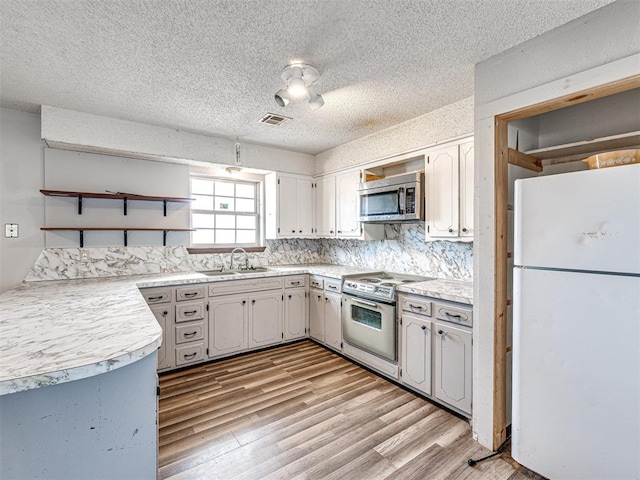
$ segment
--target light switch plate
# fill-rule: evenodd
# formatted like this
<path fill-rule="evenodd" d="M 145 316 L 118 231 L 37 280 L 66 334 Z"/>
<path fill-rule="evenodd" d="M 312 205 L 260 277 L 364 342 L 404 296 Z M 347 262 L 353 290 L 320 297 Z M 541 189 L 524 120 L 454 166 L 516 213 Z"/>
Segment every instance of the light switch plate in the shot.
<path fill-rule="evenodd" d="M 5 237 L 8 238 L 17 238 L 19 235 L 19 229 L 18 224 L 7 223 L 9 224 L 5 224 Z"/>

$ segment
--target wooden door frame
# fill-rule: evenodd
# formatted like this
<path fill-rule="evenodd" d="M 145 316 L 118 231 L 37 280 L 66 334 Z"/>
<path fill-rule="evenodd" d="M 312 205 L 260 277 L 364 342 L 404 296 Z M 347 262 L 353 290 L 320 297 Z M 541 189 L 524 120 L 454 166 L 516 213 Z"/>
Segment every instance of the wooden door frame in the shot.
<path fill-rule="evenodd" d="M 494 301 L 494 362 L 493 405 L 493 450 L 497 449 L 507 438 L 506 412 L 507 390 L 507 324 L 508 292 L 507 285 L 509 252 L 507 235 L 508 229 L 508 190 L 509 186 L 508 175 L 508 167 L 509 163 L 538 171 L 542 170 L 541 161 L 533 157 L 508 148 L 508 124 L 513 121 L 523 119 L 634 89 L 640 88 L 640 75 L 635 75 L 577 92 L 547 100 L 543 102 L 500 114 L 494 117 L 494 146 L 495 202 L 494 209 L 495 229 L 494 266 L 495 270 Z"/>

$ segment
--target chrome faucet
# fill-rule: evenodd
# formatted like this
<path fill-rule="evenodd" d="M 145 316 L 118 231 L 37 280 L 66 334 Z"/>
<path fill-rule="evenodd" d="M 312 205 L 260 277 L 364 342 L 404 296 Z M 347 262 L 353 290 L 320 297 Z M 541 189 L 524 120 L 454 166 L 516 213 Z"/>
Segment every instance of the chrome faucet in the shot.
<path fill-rule="evenodd" d="M 234 269 L 234 256 L 237 250 L 244 252 L 244 268 L 247 269 L 249 268 L 249 264 L 248 255 L 247 251 L 243 248 L 241 247 L 237 247 L 232 250 L 231 254 L 230 265 L 230 269 Z"/>

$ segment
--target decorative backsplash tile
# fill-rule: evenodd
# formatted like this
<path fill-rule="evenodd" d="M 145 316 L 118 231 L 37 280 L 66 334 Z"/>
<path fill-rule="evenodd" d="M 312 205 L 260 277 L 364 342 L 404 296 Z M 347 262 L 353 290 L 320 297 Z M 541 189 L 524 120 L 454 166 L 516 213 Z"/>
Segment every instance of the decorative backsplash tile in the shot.
<path fill-rule="evenodd" d="M 414 224 L 385 224 L 385 239 L 380 241 L 369 241 L 333 239 L 306 239 L 268 240 L 264 253 L 249 253 L 249 265 L 259 266 L 319 263 L 337 264 L 461 280 L 472 280 L 473 258 L 472 244 L 443 241 L 424 242 L 424 222 Z M 43 250 L 24 280 L 31 281 L 83 278 L 211 270 L 229 267 L 230 254 L 188 254 L 185 246 L 158 247 L 153 246 L 87 248 L 91 261 L 80 262 L 81 248 L 51 248 Z"/>

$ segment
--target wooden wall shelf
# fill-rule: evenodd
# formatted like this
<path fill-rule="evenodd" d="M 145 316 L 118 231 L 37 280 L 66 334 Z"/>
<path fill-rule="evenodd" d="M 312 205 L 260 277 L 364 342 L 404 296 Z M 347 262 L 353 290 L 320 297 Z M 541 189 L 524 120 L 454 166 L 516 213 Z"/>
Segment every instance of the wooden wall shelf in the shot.
<path fill-rule="evenodd" d="M 79 238 L 80 248 L 84 248 L 84 231 L 122 231 L 124 236 L 124 246 L 128 246 L 128 231 L 158 231 L 163 232 L 163 246 L 166 246 L 167 232 L 178 232 L 194 231 L 194 229 L 168 228 L 140 228 L 118 227 L 41 227 L 42 231 L 79 231 Z"/>
<path fill-rule="evenodd" d="M 185 203 L 192 202 L 192 198 L 178 197 L 150 196 L 119 192 L 111 193 L 67 191 L 40 189 L 40 192 L 47 196 L 76 197 L 78 200 L 78 214 L 82 215 L 82 204 L 83 198 L 114 199 L 119 200 L 123 200 L 124 215 L 127 215 L 127 204 L 128 200 L 145 201 L 158 201 L 163 202 L 163 212 L 165 217 L 167 214 L 167 202 Z"/>
<path fill-rule="evenodd" d="M 634 131 L 626 133 L 604 137 L 586 141 L 582 141 L 526 151 L 525 153 L 540 160 L 583 155 L 585 158 L 591 155 L 611 150 L 615 150 L 631 148 L 636 148 L 640 143 L 640 131 Z"/>

